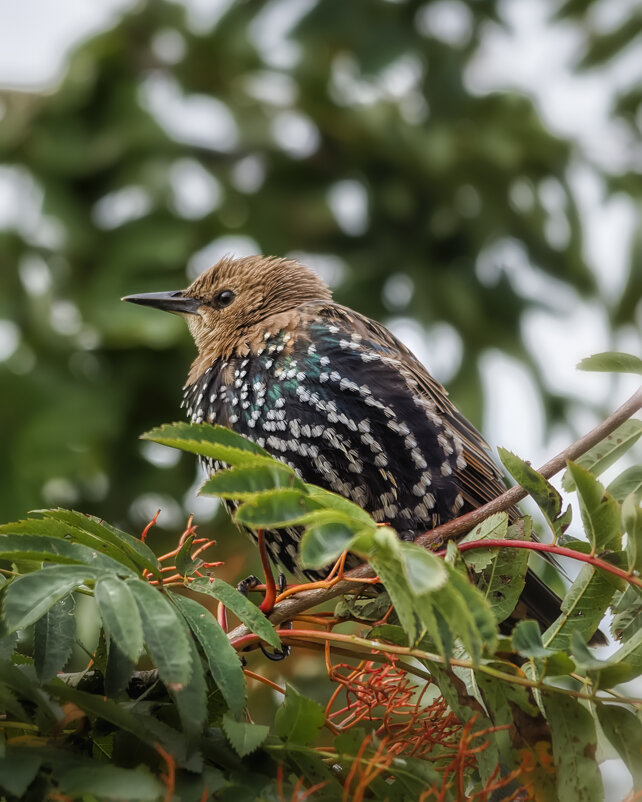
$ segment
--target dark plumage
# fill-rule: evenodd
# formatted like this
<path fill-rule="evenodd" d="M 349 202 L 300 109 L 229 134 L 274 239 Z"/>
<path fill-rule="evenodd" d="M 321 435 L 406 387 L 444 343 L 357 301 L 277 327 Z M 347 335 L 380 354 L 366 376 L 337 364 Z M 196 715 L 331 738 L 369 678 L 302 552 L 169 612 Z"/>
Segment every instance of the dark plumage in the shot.
<path fill-rule="evenodd" d="M 408 541 L 435 526 L 487 502 L 506 489 L 482 437 L 449 400 L 446 391 L 385 327 L 331 300 L 330 291 L 315 273 L 292 260 L 252 257 L 235 260 L 227 257 L 203 274 L 184 291 L 133 296 L 124 299 L 177 312 L 185 317 L 199 351 L 185 386 L 183 404 L 191 421 L 223 424 L 249 437 L 295 469 L 303 479 L 345 496 L 364 508 L 378 521 L 390 524 Z M 559 613 L 559 599 L 530 572 L 522 601 L 528 614 L 547 626 Z M 301 575 L 297 562 L 298 530 L 267 533 L 267 546 L 274 561 Z M 210 473 L 221 466 L 207 464 Z"/>

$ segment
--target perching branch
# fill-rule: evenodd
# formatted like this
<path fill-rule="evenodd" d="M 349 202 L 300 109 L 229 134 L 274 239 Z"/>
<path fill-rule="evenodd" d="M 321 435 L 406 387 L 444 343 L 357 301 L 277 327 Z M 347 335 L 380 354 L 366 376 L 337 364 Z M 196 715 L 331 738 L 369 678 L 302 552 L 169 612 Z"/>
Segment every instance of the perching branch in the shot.
<path fill-rule="evenodd" d="M 345 574 L 348 579 L 338 582 L 331 587 L 303 591 L 276 604 L 269 620 L 275 625 L 291 620 L 307 610 L 339 596 L 357 593 L 365 587 L 354 580 L 372 578 L 375 574 L 369 565 L 362 565 Z M 575 460 L 603 440 L 642 408 L 642 389 L 640 389 L 606 419 L 588 433 L 543 465 L 539 471 L 547 480 L 565 468 L 567 460 Z M 415 542 L 420 545 L 430 548 L 468 532 L 491 515 L 509 509 L 529 494 L 520 486 L 515 486 L 486 504 L 421 535 Z M 235 640 L 250 633 L 246 626 L 240 626 L 229 633 L 229 639 Z"/>

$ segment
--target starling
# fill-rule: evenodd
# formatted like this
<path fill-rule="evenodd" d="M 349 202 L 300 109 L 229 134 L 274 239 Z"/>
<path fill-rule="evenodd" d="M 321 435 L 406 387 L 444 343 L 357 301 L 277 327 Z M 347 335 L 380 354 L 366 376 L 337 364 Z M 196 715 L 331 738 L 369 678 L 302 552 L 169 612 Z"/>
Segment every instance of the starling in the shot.
<path fill-rule="evenodd" d="M 375 521 L 389 524 L 403 540 L 412 540 L 423 532 L 482 505 L 504 492 L 506 486 L 483 438 L 450 401 L 444 388 L 431 376 L 417 358 L 382 325 L 332 301 L 330 290 L 316 273 L 294 260 L 256 256 L 236 259 L 227 256 L 205 272 L 185 290 L 127 296 L 125 300 L 183 315 L 198 349 L 184 388 L 183 404 L 191 421 L 221 424 L 243 434 L 294 469 L 303 480 L 342 495 L 368 511 Z M 546 627 L 559 615 L 560 600 L 531 570 L 521 599 L 524 613 Z M 266 545 L 274 562 L 301 577 L 298 561 L 298 529 L 266 532 Z M 205 460 L 205 468 L 210 474 L 222 466 Z"/>

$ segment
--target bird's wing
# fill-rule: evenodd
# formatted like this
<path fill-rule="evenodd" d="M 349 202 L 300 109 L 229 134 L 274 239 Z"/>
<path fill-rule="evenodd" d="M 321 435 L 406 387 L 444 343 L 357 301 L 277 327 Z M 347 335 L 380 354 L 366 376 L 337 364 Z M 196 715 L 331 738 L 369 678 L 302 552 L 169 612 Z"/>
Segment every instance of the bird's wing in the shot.
<path fill-rule="evenodd" d="M 463 444 L 463 451 L 466 467 L 455 471 L 465 503 L 463 511 L 480 506 L 501 494 L 506 488 L 499 470 L 492 458 L 489 447 L 475 427 L 462 415 L 450 400 L 444 387 L 430 375 L 426 369 L 411 352 L 384 326 L 341 305 L 331 302 L 315 302 L 304 305 L 301 309 L 302 314 L 309 319 L 321 320 L 338 329 L 334 337 L 349 336 L 356 332 L 364 341 L 364 346 L 384 354 L 391 370 L 397 371 L 404 377 L 410 392 L 419 395 L 432 404 L 439 415 L 451 429 L 455 431 Z"/>

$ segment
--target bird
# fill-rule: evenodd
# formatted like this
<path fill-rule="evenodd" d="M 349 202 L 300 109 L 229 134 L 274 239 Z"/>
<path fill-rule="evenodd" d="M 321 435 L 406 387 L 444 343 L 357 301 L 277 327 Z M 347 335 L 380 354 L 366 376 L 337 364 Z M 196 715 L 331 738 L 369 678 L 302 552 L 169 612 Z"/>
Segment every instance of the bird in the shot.
<path fill-rule="evenodd" d="M 296 471 L 302 480 L 337 493 L 365 509 L 377 523 L 390 525 L 402 540 L 411 541 L 423 533 L 484 504 L 506 491 L 504 480 L 483 437 L 450 400 L 445 389 L 422 364 L 385 326 L 333 300 L 330 289 L 317 273 L 294 259 L 253 255 L 239 258 L 227 255 L 199 276 L 184 290 L 128 295 L 123 300 L 178 314 L 184 318 L 198 350 L 183 389 L 183 405 L 191 422 L 219 424 L 240 432 Z M 560 598 L 529 567 L 517 617 L 534 618 L 544 630 L 560 615 Z M 299 562 L 300 529 L 291 528 L 264 533 L 267 549 L 273 562 L 298 577 L 318 578 L 328 573 L 303 571 Z M 204 467 L 210 475 L 225 466 L 204 458 Z"/>

